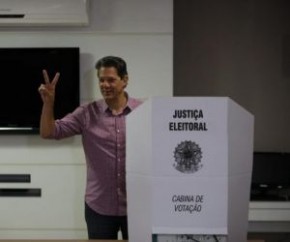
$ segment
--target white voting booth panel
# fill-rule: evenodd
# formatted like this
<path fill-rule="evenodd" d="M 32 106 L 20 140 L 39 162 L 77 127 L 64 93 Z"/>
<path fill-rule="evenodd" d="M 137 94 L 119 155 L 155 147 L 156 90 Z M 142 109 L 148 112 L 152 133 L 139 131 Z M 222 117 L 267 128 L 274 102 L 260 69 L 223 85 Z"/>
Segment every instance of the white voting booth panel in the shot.
<path fill-rule="evenodd" d="M 245 242 L 247 236 L 248 212 L 253 151 L 253 127 L 254 119 L 252 115 L 229 98 L 223 97 L 157 97 L 149 99 L 127 116 L 126 172 L 128 205 L 128 221 L 130 241 L 139 242 L 160 241 L 189 241 L 177 236 L 193 235 L 204 236 L 202 242 L 212 236 L 220 241 L 237 242 Z"/>

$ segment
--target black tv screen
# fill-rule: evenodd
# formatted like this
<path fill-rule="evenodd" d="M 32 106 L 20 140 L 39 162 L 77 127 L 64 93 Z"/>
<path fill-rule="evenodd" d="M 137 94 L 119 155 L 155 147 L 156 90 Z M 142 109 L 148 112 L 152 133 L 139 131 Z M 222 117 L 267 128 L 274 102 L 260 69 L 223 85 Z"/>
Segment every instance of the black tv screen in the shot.
<path fill-rule="evenodd" d="M 60 78 L 56 87 L 55 108 L 55 119 L 61 118 L 68 113 L 73 111 L 80 103 L 79 99 L 79 47 L 62 47 L 53 48 L 51 47 L 47 48 L 0 48 L 0 62 L 1 84 L 0 107 L 0 133 L 10 134 L 19 134 L 23 133 L 30 134 L 35 134 L 39 133 L 39 124 L 42 105 L 42 101 L 38 91 L 39 86 L 43 81 L 42 70 L 45 68 L 52 79 L 56 72 L 60 72 Z"/>

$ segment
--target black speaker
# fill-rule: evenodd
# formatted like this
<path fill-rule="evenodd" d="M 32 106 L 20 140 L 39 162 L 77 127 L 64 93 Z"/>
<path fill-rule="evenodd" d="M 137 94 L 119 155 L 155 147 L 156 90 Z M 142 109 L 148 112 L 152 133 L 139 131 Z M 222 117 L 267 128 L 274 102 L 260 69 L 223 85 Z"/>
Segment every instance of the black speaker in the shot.
<path fill-rule="evenodd" d="M 253 168 L 251 188 L 251 201 L 290 201 L 290 153 L 268 152 L 255 152 L 253 160 Z"/>

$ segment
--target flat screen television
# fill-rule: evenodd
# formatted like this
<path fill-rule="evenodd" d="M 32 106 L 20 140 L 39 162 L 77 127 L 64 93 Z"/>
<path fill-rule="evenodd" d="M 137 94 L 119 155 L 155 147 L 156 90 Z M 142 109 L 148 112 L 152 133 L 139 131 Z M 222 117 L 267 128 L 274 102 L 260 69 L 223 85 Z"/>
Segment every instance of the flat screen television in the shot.
<path fill-rule="evenodd" d="M 39 124 L 42 105 L 42 101 L 38 92 L 38 88 L 43 81 L 42 70 L 46 69 L 51 78 L 56 72 L 60 72 L 60 78 L 57 84 L 56 88 L 55 107 L 54 107 L 56 119 L 60 118 L 73 111 L 80 104 L 79 80 L 80 72 L 79 62 L 79 47 L 57 47 L 41 48 L 37 47 L 33 48 L 0 48 L 0 76 L 1 80 L 0 111 L 0 134 L 39 134 Z"/>

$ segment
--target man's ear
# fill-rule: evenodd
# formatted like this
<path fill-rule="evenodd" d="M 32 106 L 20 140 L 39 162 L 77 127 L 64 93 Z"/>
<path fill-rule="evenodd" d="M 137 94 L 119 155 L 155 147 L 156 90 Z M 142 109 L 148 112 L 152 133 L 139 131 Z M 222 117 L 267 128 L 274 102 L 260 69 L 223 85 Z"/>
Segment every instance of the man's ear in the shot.
<path fill-rule="evenodd" d="M 128 79 L 129 81 L 128 75 L 125 75 L 123 78 L 124 86 L 122 87 L 126 88 L 128 84 Z"/>

